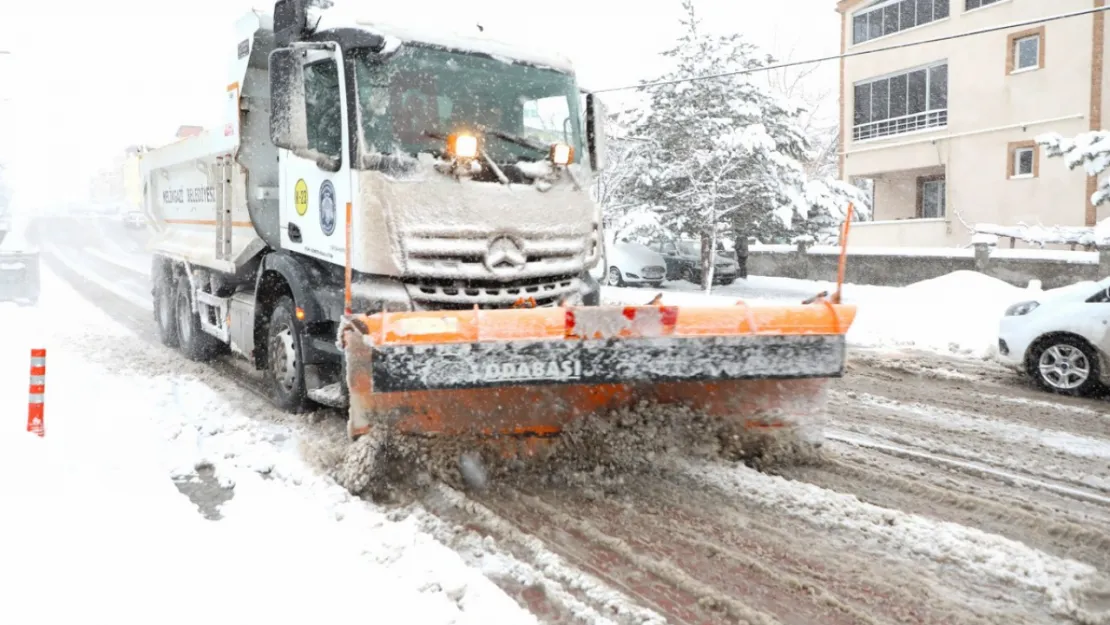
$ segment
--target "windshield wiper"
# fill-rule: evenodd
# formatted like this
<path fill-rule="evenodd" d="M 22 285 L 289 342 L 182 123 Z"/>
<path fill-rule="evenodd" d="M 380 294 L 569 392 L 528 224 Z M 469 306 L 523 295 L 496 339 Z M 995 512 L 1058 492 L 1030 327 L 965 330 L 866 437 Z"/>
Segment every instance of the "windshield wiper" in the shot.
<path fill-rule="evenodd" d="M 478 129 L 485 133 L 502 139 L 521 146 L 545 153 L 549 150 L 549 146 L 537 142 L 529 138 L 509 133 L 496 129 L 478 125 Z"/>

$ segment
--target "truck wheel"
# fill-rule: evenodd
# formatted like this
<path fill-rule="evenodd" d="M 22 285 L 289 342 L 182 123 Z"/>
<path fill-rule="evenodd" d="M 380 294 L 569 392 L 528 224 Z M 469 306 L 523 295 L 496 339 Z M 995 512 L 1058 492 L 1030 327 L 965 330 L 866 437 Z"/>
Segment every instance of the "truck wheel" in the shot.
<path fill-rule="evenodd" d="M 289 412 L 302 412 L 307 405 L 301 337 L 294 322 L 294 304 L 290 296 L 282 296 L 276 303 L 269 324 L 267 335 L 267 373 L 274 402 L 280 408 Z"/>
<path fill-rule="evenodd" d="M 220 343 L 201 328 L 199 316 L 192 309 L 192 290 L 188 277 L 183 275 L 178 278 L 174 308 L 179 347 L 183 354 L 191 360 L 201 362 L 210 360 L 219 353 Z"/>
<path fill-rule="evenodd" d="M 173 348 L 178 347 L 178 338 L 174 305 L 175 295 L 173 285 L 168 281 L 161 265 L 156 264 L 153 273 L 154 280 L 153 291 L 153 309 L 160 342 L 165 346 Z"/>

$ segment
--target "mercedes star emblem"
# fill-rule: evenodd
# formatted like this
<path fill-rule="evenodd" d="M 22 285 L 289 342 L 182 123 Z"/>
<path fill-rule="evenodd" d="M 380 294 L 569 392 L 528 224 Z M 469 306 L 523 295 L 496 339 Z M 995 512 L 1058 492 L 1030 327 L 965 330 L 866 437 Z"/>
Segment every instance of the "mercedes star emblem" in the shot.
<path fill-rule="evenodd" d="M 511 237 L 501 236 L 496 238 L 491 242 L 485 258 L 485 264 L 488 269 L 496 273 L 509 273 L 521 271 L 526 264 L 527 259 L 520 247 Z"/>

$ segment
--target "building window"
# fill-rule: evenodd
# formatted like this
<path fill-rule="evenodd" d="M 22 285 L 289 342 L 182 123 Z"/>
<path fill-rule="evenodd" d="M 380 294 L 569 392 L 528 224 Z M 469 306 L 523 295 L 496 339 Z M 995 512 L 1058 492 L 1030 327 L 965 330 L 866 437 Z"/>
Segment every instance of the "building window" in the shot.
<path fill-rule="evenodd" d="M 917 197 L 917 218 L 926 219 L 936 219 L 945 217 L 946 209 L 946 180 L 944 175 L 938 176 L 919 177 L 917 183 L 918 190 Z"/>
<path fill-rule="evenodd" d="M 868 7 L 853 14 L 853 43 L 858 44 L 949 17 L 949 0 L 877 0 Z"/>
<path fill-rule="evenodd" d="M 1043 68 L 1045 64 L 1044 43 L 1044 25 L 1038 28 L 1009 35 L 1007 45 L 1007 74 L 1012 73 Z"/>
<path fill-rule="evenodd" d="M 1004 0 L 966 0 L 965 9 L 966 11 L 970 11 L 976 9 L 994 4 Z"/>
<path fill-rule="evenodd" d="M 1028 178 L 1037 177 L 1039 173 L 1039 148 L 1034 141 L 1025 141 L 1008 144 L 1008 178 Z"/>
<path fill-rule="evenodd" d="M 854 85 L 854 112 L 853 139 L 857 141 L 896 135 L 926 129 L 947 126 L 947 109 L 948 67 L 947 62 L 881 78 L 868 80 Z"/>

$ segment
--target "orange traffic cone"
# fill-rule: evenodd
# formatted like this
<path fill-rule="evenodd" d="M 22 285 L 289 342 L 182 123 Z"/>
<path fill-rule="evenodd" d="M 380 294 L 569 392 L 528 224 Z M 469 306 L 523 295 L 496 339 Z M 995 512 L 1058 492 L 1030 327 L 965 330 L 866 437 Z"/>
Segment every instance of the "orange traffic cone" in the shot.
<path fill-rule="evenodd" d="M 37 434 L 40 438 L 44 436 L 44 405 L 45 375 L 46 369 L 45 365 L 46 349 L 31 349 L 31 358 L 28 417 L 27 426 L 27 431 Z"/>

